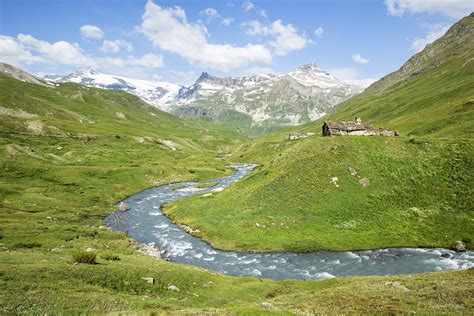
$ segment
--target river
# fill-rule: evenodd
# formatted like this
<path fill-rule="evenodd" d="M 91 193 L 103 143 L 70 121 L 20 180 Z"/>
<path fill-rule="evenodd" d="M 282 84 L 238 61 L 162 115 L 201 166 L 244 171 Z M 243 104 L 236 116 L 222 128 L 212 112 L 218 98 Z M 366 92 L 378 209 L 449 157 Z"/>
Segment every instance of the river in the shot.
<path fill-rule="evenodd" d="M 398 248 L 340 252 L 324 251 L 309 253 L 276 252 L 270 253 L 252 253 L 225 251 L 212 248 L 209 244 L 189 234 L 164 215 L 160 209 L 163 204 L 198 194 L 213 194 L 236 182 L 250 172 L 256 166 L 249 164 L 234 165 L 235 173 L 229 176 L 204 182 L 217 184 L 211 188 L 195 188 L 198 182 L 186 182 L 170 184 L 152 188 L 136 194 L 123 201 L 129 206 L 129 211 L 112 213 L 105 220 L 113 230 L 123 231 L 139 242 L 164 251 L 166 258 L 173 262 L 193 265 L 232 276 L 250 276 L 275 279 L 296 279 L 315 280 L 333 277 L 367 275 L 392 275 L 464 269 L 474 267 L 474 251 L 459 253 L 446 249 Z M 441 257 L 443 253 L 447 258 Z"/>

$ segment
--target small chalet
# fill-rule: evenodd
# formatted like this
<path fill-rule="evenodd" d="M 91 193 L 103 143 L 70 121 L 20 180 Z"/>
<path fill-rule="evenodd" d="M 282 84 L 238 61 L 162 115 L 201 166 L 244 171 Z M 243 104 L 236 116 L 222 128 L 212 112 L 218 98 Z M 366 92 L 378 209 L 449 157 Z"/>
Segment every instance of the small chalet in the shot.
<path fill-rule="evenodd" d="M 362 122 L 361 118 L 356 117 L 353 121 L 325 121 L 322 128 L 322 136 L 348 135 L 369 136 L 399 136 L 399 132 L 383 128 L 375 127 L 370 124 Z"/>
<path fill-rule="evenodd" d="M 293 140 L 297 139 L 304 138 L 314 135 L 314 133 L 308 132 L 291 132 L 293 133 L 289 133 L 287 137 L 288 140 Z"/>

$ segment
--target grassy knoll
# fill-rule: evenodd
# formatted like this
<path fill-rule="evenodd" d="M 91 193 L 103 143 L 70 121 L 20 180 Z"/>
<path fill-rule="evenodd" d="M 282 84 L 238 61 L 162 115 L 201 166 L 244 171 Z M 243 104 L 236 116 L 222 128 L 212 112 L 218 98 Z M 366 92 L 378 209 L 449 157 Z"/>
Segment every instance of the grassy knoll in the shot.
<path fill-rule="evenodd" d="M 458 22 L 442 37 L 411 58 L 400 70 L 386 76 L 359 95 L 336 107 L 334 111 L 318 121 L 266 135 L 243 147 L 231 160 L 260 163 L 257 170 L 235 185 L 210 197 L 192 197 L 169 205 L 164 211 L 177 221 L 185 223 L 200 230 L 200 236 L 218 248 L 267 251 L 278 250 L 311 251 L 321 249 L 337 250 L 403 246 L 449 247 L 454 240 L 461 239 L 472 249 L 474 238 L 474 186 L 474 144 L 473 139 L 474 126 L 474 16 L 470 15 Z M 402 137 L 393 138 L 352 136 L 329 138 L 320 137 L 323 120 L 351 119 L 356 116 L 375 125 L 400 130 Z M 290 141 L 285 139 L 288 131 L 309 131 L 317 134 L 304 140 Z M 337 177 L 337 183 L 330 183 L 333 177 Z"/>
<path fill-rule="evenodd" d="M 474 239 L 473 206 L 473 166 L 474 148 L 472 142 L 435 142 L 411 140 L 406 138 L 360 137 L 338 137 L 334 138 L 312 137 L 301 141 L 261 142 L 242 150 L 240 160 L 256 162 L 261 164 L 252 174 L 222 192 L 205 197 L 197 196 L 175 202 L 165 208 L 165 212 L 177 220 L 200 230 L 200 236 L 218 248 L 266 251 L 278 250 L 311 251 L 322 249 L 338 250 L 406 246 L 449 247 L 453 240 L 464 240 L 470 247 Z M 337 183 L 331 183 L 332 177 L 337 177 Z"/>

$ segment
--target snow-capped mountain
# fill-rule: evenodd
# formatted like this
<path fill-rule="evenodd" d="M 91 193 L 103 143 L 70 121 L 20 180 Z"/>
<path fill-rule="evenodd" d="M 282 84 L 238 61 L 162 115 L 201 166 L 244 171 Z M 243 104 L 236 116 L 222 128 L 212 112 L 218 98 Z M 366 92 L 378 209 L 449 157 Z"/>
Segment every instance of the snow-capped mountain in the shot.
<path fill-rule="evenodd" d="M 271 130 L 279 127 L 300 124 L 317 119 L 339 103 L 361 92 L 363 88 L 342 82 L 313 64 L 307 64 L 287 74 L 256 74 L 240 77 L 217 77 L 204 72 L 193 85 L 187 87 L 165 82 L 154 82 L 104 74 L 89 68 L 64 76 L 50 75 L 43 78 L 51 82 L 73 82 L 99 88 L 123 90 L 136 95 L 155 107 L 179 116 L 206 116 L 216 121 L 247 129 Z"/>
<path fill-rule="evenodd" d="M 182 87 L 179 92 L 177 98 L 177 104 L 191 104 L 196 101 L 207 100 L 216 93 L 225 90 L 227 93 L 236 89 L 250 86 L 270 79 L 275 76 L 271 74 L 257 74 L 241 77 L 216 77 L 211 75 L 204 71 L 194 84 L 189 87 Z"/>
<path fill-rule="evenodd" d="M 92 68 L 87 68 L 65 76 L 55 75 L 49 75 L 42 77 L 46 80 L 52 82 L 73 82 L 82 84 L 88 86 L 106 89 L 122 90 L 136 95 L 146 102 L 164 111 L 170 111 L 182 86 L 166 82 L 156 82 L 129 78 L 105 74 L 99 72 Z"/>
<path fill-rule="evenodd" d="M 182 89 L 178 95 L 178 102 L 181 106 L 175 106 L 173 112 L 179 116 L 194 115 L 207 115 L 217 121 L 239 125 L 238 121 L 245 122 L 251 128 L 273 129 L 277 127 L 302 124 L 316 119 L 324 115 L 327 111 L 343 101 L 361 92 L 363 88 L 342 82 L 313 64 L 307 64 L 290 73 L 277 75 L 255 75 L 238 78 L 216 78 L 204 72 L 193 86 Z"/>

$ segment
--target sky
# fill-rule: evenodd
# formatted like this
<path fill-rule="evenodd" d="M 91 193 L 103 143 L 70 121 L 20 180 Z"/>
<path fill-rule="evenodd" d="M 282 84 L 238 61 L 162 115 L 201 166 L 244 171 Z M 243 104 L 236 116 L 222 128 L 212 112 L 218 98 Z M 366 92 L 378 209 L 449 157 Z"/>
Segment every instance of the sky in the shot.
<path fill-rule="evenodd" d="M 40 76 L 47 74 L 65 74 L 87 67 L 92 67 L 104 73 L 157 81 L 165 81 L 187 85 L 191 84 L 205 71 L 218 76 L 240 76 L 251 73 L 287 73 L 306 63 L 314 63 L 343 81 L 365 86 L 400 67 L 408 58 L 442 35 L 458 20 L 474 11 L 474 0 L 260 0 L 223 0 L 219 1 L 195 0 L 0 0 L 0 61 L 14 65 Z"/>

